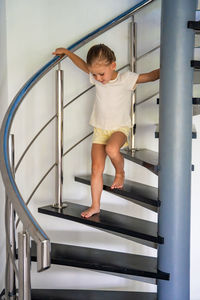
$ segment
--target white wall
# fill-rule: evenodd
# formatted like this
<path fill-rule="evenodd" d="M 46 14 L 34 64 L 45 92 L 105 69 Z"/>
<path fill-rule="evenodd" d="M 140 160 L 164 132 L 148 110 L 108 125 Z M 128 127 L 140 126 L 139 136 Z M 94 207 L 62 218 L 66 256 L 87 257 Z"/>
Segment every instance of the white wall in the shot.
<path fill-rule="evenodd" d="M 63 46 L 67 47 L 92 30 L 139 2 L 134 0 L 108 0 L 104 1 L 92 0 L 83 1 L 47 0 L 40 1 L 8 0 L 6 4 L 7 16 L 7 52 L 8 94 L 10 101 L 28 78 L 52 57 L 51 53 L 56 47 Z M 54 242 L 66 243 L 154 256 L 157 252 L 149 248 L 82 225 L 37 214 L 37 207 L 54 202 L 54 170 L 46 179 L 35 195 L 30 207 L 40 224 Z M 16 163 L 28 143 L 38 131 L 55 113 L 55 86 L 54 81 L 55 75 L 52 70 L 30 93 L 17 113 L 12 130 L 15 135 L 16 147 Z M 49 270 L 40 274 L 36 273 L 35 266 L 33 263 L 32 282 L 33 287 L 70 288 L 92 288 L 155 291 L 156 287 L 150 284 L 138 282 L 90 271 L 54 266 Z M 26 156 L 16 175 L 18 185 L 25 200 L 29 197 L 36 184 L 55 160 L 55 122 L 52 123 L 33 145 L 32 149 Z M 77 174 L 90 172 L 90 138 L 72 151 L 64 160 L 64 199 L 83 204 L 90 205 L 90 191 L 89 187 L 74 182 L 73 177 Z M 91 131 L 88 121 L 92 105 L 94 91 L 81 98 L 65 110 L 64 141 L 64 152 L 84 135 Z M 138 23 L 138 57 L 159 44 L 160 36 L 160 0 L 136 15 L 136 19 Z M 155 97 L 144 104 L 138 105 L 137 112 L 137 147 L 145 147 L 158 151 L 158 141 L 154 139 L 155 124 L 158 123 L 158 107 Z M 122 66 L 128 62 L 129 49 L 128 44 L 129 26 L 130 20 L 109 31 L 76 52 L 85 59 L 88 48 L 95 43 L 103 42 L 113 48 L 116 53 L 118 67 Z M 192 236 L 192 274 L 191 278 L 192 296 L 191 300 L 197 300 L 200 292 L 197 280 L 197 269 L 194 262 L 198 257 L 197 249 L 200 244 L 196 239 L 194 233 L 199 223 L 196 212 L 199 204 L 197 203 L 198 155 L 193 160 L 197 170 L 193 173 L 193 190 L 192 199 L 193 203 Z M 156 214 L 109 194 L 103 193 L 102 200 L 102 208 L 154 221 L 158 220 Z M 67 59 L 62 64 L 65 74 L 65 104 L 90 85 L 86 74 L 77 70 Z M 126 162 L 125 165 L 127 178 L 157 187 L 157 177 L 139 166 Z M 144 72 L 159 67 L 159 50 L 153 54 L 139 62 L 137 72 Z M 138 102 L 158 90 L 158 83 L 144 85 L 137 89 Z M 107 160 L 106 172 L 113 175 L 113 168 Z M 194 144 L 194 151 L 199 152 L 198 140 Z M 56 273 L 56 283 L 54 278 Z"/>

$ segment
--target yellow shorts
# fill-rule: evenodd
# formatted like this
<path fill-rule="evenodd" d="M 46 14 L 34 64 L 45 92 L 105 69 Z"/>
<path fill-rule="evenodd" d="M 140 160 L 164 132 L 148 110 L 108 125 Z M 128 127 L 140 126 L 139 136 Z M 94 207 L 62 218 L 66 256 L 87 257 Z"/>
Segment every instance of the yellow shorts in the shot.
<path fill-rule="evenodd" d="M 114 132 L 121 132 L 125 134 L 127 138 L 128 141 L 128 136 L 129 136 L 130 128 L 127 126 L 123 127 L 118 128 L 120 129 L 112 130 L 105 130 L 98 128 L 94 128 L 93 139 L 92 138 L 92 143 L 101 144 L 107 144 L 108 141 L 111 136 Z M 126 143 L 122 146 L 124 147 L 128 146 L 128 142 L 127 140 Z"/>

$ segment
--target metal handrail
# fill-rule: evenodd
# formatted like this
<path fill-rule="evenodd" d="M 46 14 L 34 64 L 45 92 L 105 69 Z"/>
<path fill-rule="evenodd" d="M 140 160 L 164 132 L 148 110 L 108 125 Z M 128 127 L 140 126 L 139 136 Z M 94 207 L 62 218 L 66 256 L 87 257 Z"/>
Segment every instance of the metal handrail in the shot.
<path fill-rule="evenodd" d="M 40 271 L 50 267 L 50 242 L 48 237 L 39 225 L 28 209 L 19 191 L 13 176 L 10 164 L 8 146 L 8 142 L 11 126 L 15 115 L 22 101 L 37 82 L 55 66 L 67 56 L 60 57 L 56 56 L 44 66 L 31 77 L 20 90 L 13 100 L 8 109 L 3 121 L 0 133 L 0 157 L 2 158 L 0 161 L 0 167 L 4 183 L 8 197 L 13 204 L 14 208 L 22 222 L 24 227 L 35 241 L 37 244 L 37 252 L 38 270 Z M 125 12 L 99 28 L 93 31 L 69 47 L 68 50 L 75 51 L 99 35 L 120 23 L 127 19 L 136 12 L 148 4 L 155 0 L 144 0 Z"/>

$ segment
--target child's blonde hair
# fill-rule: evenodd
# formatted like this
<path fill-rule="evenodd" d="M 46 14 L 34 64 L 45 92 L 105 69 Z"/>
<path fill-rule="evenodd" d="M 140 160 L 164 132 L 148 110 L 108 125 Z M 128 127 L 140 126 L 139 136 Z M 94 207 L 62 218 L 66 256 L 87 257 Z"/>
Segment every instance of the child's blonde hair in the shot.
<path fill-rule="evenodd" d="M 86 62 L 87 60 L 87 64 L 91 66 L 95 61 L 105 61 L 106 64 L 111 64 L 111 63 L 116 61 L 116 58 L 114 52 L 107 46 L 103 44 L 97 44 L 99 45 L 94 45 L 94 46 L 90 48 L 88 52 Z"/>

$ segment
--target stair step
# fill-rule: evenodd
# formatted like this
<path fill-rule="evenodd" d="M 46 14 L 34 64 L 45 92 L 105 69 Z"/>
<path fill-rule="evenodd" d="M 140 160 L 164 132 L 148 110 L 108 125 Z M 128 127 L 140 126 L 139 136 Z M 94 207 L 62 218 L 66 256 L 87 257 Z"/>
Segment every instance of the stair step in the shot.
<path fill-rule="evenodd" d="M 197 137 L 197 132 L 194 125 L 192 127 L 192 139 L 196 139 Z M 159 125 L 156 125 L 155 138 L 159 138 Z"/>
<path fill-rule="evenodd" d="M 193 29 L 197 31 L 199 31 L 200 29 L 200 22 L 198 21 L 188 21 L 188 28 Z"/>
<path fill-rule="evenodd" d="M 113 176 L 105 174 L 103 176 L 103 189 L 106 191 L 124 198 L 130 201 L 145 207 L 154 211 L 158 211 L 157 210 L 160 205 L 160 201 L 158 199 L 158 190 L 157 188 L 146 185 L 128 180 L 125 180 L 123 189 L 111 189 L 110 187 L 112 184 L 114 180 L 114 176 Z M 90 179 L 91 175 L 80 175 L 82 176 L 77 176 L 75 177 L 75 181 L 85 184 L 90 185 Z"/>
<path fill-rule="evenodd" d="M 148 169 L 153 172 L 153 173 L 158 174 L 158 154 L 157 152 L 146 149 L 137 149 L 133 151 L 130 149 L 123 149 L 119 152 L 123 155 L 123 157 L 140 165 Z"/>
<path fill-rule="evenodd" d="M 195 68 L 196 69 L 200 69 L 200 61 L 194 60 L 192 60 L 191 63 L 191 67 Z"/>
<path fill-rule="evenodd" d="M 200 105 L 200 98 L 195 97 L 191 99 L 193 100 L 192 101 L 194 105 Z"/>
<path fill-rule="evenodd" d="M 194 97 L 192 99 L 192 104 L 195 105 L 200 105 L 200 98 Z M 157 98 L 157 104 L 159 104 L 160 100 L 161 99 Z M 200 73 L 199 71 L 199 75 L 200 77 Z M 199 83 L 200 83 L 200 82 L 199 81 Z"/>
<path fill-rule="evenodd" d="M 192 100 L 193 108 L 192 106 L 193 112 L 193 116 L 198 115 L 200 114 L 200 98 L 192 98 Z M 198 72 L 199 74 L 198 73 L 199 79 L 198 77 L 198 82 L 200 85 L 200 72 Z M 159 104 L 160 99 L 158 97 L 157 101 L 157 104 Z"/>
<path fill-rule="evenodd" d="M 113 299 L 118 300 L 157 300 L 157 295 L 154 293 L 133 292 L 125 291 L 119 291 L 87 290 L 62 290 L 50 289 L 46 290 L 40 289 L 33 289 L 31 292 L 31 299 L 34 300 L 87 300 L 85 299 L 92 300 L 109 300 Z"/>
<path fill-rule="evenodd" d="M 163 238 L 158 237 L 157 223 L 155 223 L 148 221 L 111 212 L 102 209 L 100 214 L 97 214 L 87 219 L 82 217 L 81 216 L 81 212 L 87 209 L 89 207 L 69 202 L 65 202 L 67 205 L 67 207 L 60 210 L 51 206 L 46 206 L 38 209 L 39 212 L 42 213 L 66 219 L 87 225 L 91 226 L 108 231 L 115 232 L 123 235 L 137 238 L 156 243 L 164 243 Z"/>
<path fill-rule="evenodd" d="M 51 243 L 51 263 L 54 264 L 89 269 L 106 272 L 111 272 L 117 274 L 121 276 L 126 275 L 169 280 L 169 274 L 157 270 L 157 258 L 119 252 L 97 249 L 77 246 L 60 244 L 56 243 Z M 31 246 L 31 259 L 36 262 L 37 256 L 37 252 L 36 245 L 34 241 L 32 241 Z"/>
<path fill-rule="evenodd" d="M 193 105 L 194 103 L 193 110 L 193 116 L 198 115 L 200 114 L 200 98 L 193 98 Z M 199 84 L 200 82 L 200 71 L 199 73 Z"/>
<path fill-rule="evenodd" d="M 199 32 L 200 28 L 200 22 L 198 21 L 188 21 L 188 28 L 196 30 L 198 30 Z"/>

